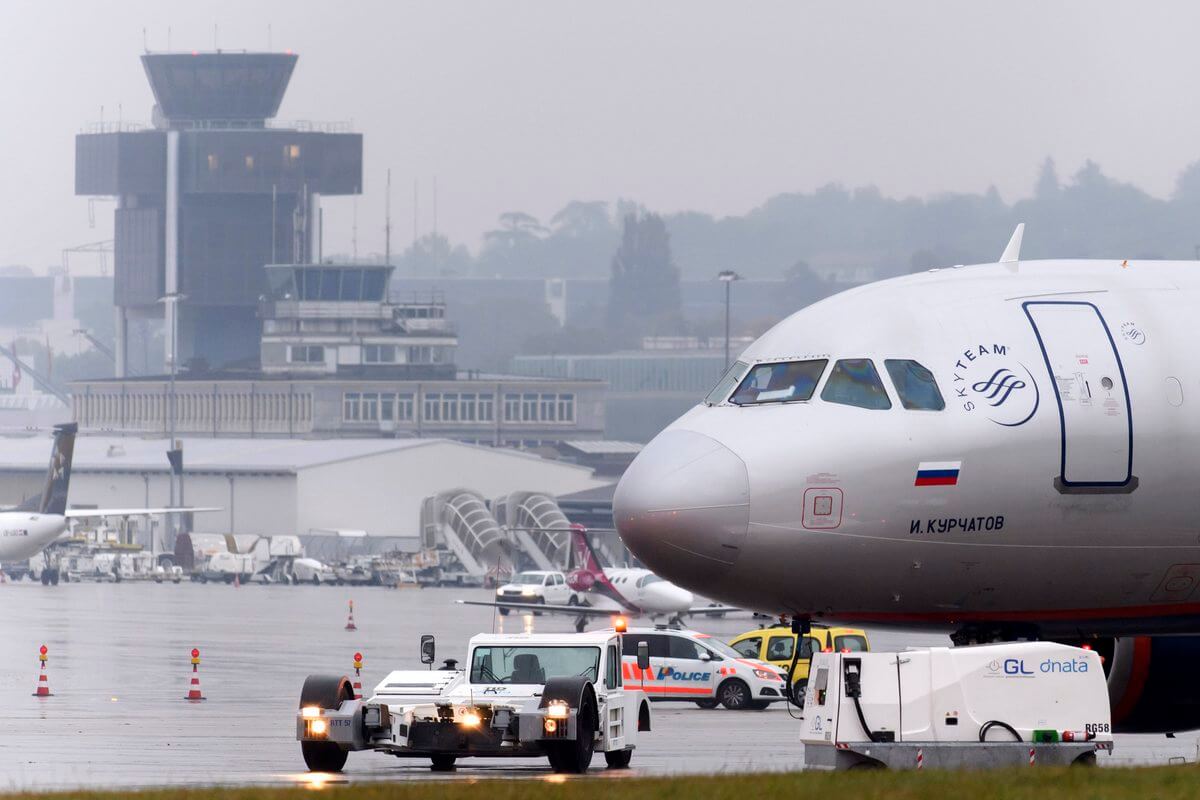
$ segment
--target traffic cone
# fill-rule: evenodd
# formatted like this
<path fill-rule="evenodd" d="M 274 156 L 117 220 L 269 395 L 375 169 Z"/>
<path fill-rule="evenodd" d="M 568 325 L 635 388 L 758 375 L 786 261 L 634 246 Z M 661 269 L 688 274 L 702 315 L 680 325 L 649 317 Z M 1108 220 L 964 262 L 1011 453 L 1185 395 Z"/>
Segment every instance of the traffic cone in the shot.
<path fill-rule="evenodd" d="M 40 670 L 38 681 L 33 697 L 49 697 L 53 696 L 49 689 L 46 667 L 48 656 L 48 648 L 43 644 L 40 648 L 39 652 Z"/>
<path fill-rule="evenodd" d="M 361 652 L 354 653 L 354 660 L 355 678 L 352 684 L 354 699 L 362 699 L 361 669 L 363 665 L 363 658 Z"/>
<path fill-rule="evenodd" d="M 353 631 L 357 630 L 354 620 L 354 609 L 353 600 L 349 600 L 349 607 L 348 620 L 344 629 L 348 631 Z"/>
<path fill-rule="evenodd" d="M 207 699 L 202 695 L 198 674 L 198 666 L 200 662 L 200 653 L 198 649 L 194 648 L 191 652 L 191 661 L 193 672 L 190 683 L 190 687 L 185 699 L 190 702 L 199 702 Z"/>

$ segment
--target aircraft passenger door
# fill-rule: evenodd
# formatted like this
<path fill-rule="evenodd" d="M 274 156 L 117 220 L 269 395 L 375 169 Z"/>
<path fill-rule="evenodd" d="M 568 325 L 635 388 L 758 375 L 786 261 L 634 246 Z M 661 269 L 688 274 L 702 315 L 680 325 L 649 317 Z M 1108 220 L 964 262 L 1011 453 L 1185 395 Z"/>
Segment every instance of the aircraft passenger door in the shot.
<path fill-rule="evenodd" d="M 1131 408 L 1124 369 L 1109 329 L 1097 307 L 1087 302 L 1037 302 L 1025 302 L 1024 307 L 1039 342 L 1059 415 L 1061 443 L 1060 473 L 1054 483 L 1060 492 L 1132 492 L 1137 486 L 1137 479 L 1132 475 L 1133 447 Z"/>

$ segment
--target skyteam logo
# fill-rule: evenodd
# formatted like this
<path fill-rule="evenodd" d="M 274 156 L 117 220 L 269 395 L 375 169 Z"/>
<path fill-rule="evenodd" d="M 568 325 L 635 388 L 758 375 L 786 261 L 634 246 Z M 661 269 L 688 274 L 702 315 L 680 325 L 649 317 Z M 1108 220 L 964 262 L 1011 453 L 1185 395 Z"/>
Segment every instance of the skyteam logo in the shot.
<path fill-rule="evenodd" d="M 1007 427 L 1017 427 L 1031 420 L 1040 405 L 1040 389 L 1030 370 L 1022 363 L 1008 355 L 1008 345 L 992 343 L 974 345 L 963 350 L 953 369 L 953 386 L 954 398 L 966 412 L 980 413 L 996 424 Z"/>

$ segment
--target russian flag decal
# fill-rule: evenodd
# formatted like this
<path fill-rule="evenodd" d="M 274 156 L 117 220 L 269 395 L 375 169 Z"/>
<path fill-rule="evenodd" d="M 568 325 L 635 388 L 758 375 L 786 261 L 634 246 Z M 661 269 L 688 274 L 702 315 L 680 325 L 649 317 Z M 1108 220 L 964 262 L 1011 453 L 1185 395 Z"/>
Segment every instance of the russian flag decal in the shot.
<path fill-rule="evenodd" d="M 914 486 L 952 486 L 957 485 L 961 464 L 961 460 L 951 462 L 919 462 Z"/>

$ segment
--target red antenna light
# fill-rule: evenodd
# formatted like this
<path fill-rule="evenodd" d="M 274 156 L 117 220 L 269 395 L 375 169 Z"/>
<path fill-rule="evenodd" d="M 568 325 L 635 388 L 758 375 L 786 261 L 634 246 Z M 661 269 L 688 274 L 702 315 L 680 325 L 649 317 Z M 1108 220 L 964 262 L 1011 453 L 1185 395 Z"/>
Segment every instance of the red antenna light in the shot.
<path fill-rule="evenodd" d="M 43 644 L 40 648 L 40 652 L 42 655 L 46 655 L 48 653 L 48 649 L 46 645 Z"/>
<path fill-rule="evenodd" d="M 362 661 L 363 657 L 361 653 L 357 651 L 354 655 L 354 660 L 357 661 Z"/>
<path fill-rule="evenodd" d="M 200 654 L 200 652 L 197 648 L 193 648 L 191 652 L 191 656 L 194 658 L 198 658 Z"/>

